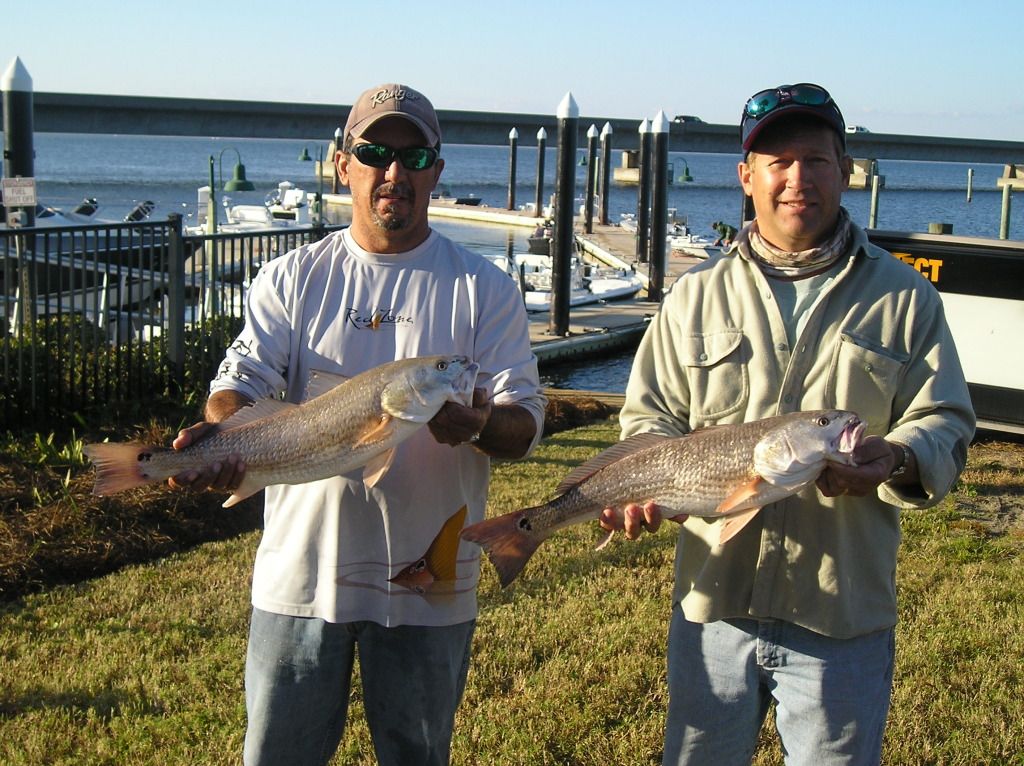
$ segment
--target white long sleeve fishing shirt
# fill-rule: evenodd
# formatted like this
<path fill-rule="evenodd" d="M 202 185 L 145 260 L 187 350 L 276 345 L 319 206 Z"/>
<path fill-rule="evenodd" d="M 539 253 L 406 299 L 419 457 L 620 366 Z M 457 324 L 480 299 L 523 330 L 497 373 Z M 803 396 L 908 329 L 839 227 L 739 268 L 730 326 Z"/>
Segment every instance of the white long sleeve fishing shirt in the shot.
<path fill-rule="evenodd" d="M 277 395 L 295 403 L 302 400 L 311 370 L 323 370 L 349 377 L 395 359 L 437 354 L 465 354 L 481 366 L 476 385 L 492 389 L 494 404 L 518 403 L 536 417 L 538 441 L 542 430 L 544 404 L 521 296 L 510 278 L 485 260 L 433 231 L 422 245 L 406 253 L 381 255 L 364 251 L 346 229 L 267 263 L 254 280 L 247 299 L 245 327 L 228 352 L 210 392 L 231 388 L 255 399 Z M 367 489 L 358 473 L 299 485 L 277 485 L 266 488 L 265 525 L 254 568 L 251 600 L 258 609 L 287 615 L 319 617 L 334 622 L 369 620 L 388 626 L 453 624 L 475 618 L 479 547 L 461 543 L 453 595 L 428 599 L 387 580 L 424 555 L 445 521 L 465 504 L 468 524 L 484 519 L 490 458 L 470 446 L 453 447 L 436 442 L 426 427 L 398 447 L 393 464 L 377 486 Z"/>

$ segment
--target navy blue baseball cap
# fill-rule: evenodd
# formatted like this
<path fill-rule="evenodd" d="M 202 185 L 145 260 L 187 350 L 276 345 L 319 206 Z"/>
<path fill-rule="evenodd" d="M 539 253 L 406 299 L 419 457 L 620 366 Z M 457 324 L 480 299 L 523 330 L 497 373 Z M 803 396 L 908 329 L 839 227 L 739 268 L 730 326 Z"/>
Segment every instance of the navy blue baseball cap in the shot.
<path fill-rule="evenodd" d="M 845 122 L 842 114 L 827 90 L 813 83 L 801 83 L 794 85 L 784 85 L 760 91 L 750 98 L 745 105 L 741 120 L 742 150 L 748 153 L 763 130 L 781 118 L 802 114 L 818 118 L 836 131 L 844 148 L 846 144 Z"/>

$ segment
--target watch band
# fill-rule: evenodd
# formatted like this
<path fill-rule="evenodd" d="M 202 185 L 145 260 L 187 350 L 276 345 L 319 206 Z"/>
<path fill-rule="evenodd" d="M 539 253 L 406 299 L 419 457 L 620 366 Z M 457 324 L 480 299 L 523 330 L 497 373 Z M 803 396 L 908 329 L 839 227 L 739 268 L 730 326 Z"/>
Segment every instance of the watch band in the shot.
<path fill-rule="evenodd" d="M 889 476 L 890 480 L 901 476 L 906 473 L 910 457 L 910 449 L 905 445 L 898 442 L 889 442 L 894 446 L 899 448 L 902 454 L 902 459 L 897 466 L 894 467 Z"/>

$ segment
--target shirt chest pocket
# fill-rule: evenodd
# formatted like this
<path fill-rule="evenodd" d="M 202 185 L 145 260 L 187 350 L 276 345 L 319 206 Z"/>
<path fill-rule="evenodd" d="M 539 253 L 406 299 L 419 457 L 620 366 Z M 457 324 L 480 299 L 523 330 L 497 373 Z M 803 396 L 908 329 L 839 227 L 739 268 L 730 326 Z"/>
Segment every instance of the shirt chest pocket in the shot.
<path fill-rule="evenodd" d="M 892 403 L 897 391 L 902 370 L 908 359 L 906 355 L 884 348 L 881 343 L 845 331 L 840 335 L 829 376 L 827 398 L 835 407 L 854 411 L 866 422 L 870 433 L 884 433 L 888 431 L 892 414 Z"/>
<path fill-rule="evenodd" d="M 745 406 L 749 398 L 749 375 L 744 355 L 743 332 L 737 329 L 692 335 L 685 340 L 679 354 L 687 376 L 690 392 L 691 418 L 712 420 L 737 411 Z"/>

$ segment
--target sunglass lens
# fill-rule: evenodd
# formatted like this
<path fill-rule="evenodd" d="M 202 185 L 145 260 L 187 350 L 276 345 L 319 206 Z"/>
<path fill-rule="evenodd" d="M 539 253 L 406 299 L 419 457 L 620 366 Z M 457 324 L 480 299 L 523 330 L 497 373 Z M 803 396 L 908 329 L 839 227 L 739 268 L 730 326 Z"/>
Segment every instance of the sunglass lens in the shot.
<path fill-rule="evenodd" d="M 390 148 L 382 145 L 381 144 L 364 144 L 356 145 L 353 150 L 360 162 L 366 165 L 377 168 L 383 168 L 390 164 L 394 154 Z"/>
<path fill-rule="evenodd" d="M 409 170 L 421 170 L 426 169 L 432 166 L 436 160 L 436 151 L 428 147 L 414 147 L 402 150 L 399 154 L 401 161 L 404 167 Z"/>
<path fill-rule="evenodd" d="M 798 104 L 810 106 L 820 106 L 825 104 L 830 100 L 830 96 L 827 91 L 817 86 L 809 84 L 799 84 L 791 87 L 789 91 L 791 99 Z"/>
<path fill-rule="evenodd" d="M 754 118 L 758 118 L 771 111 L 777 107 L 780 102 L 780 98 L 778 92 L 774 91 L 762 91 L 751 98 L 747 103 L 745 110 L 747 115 Z"/>

